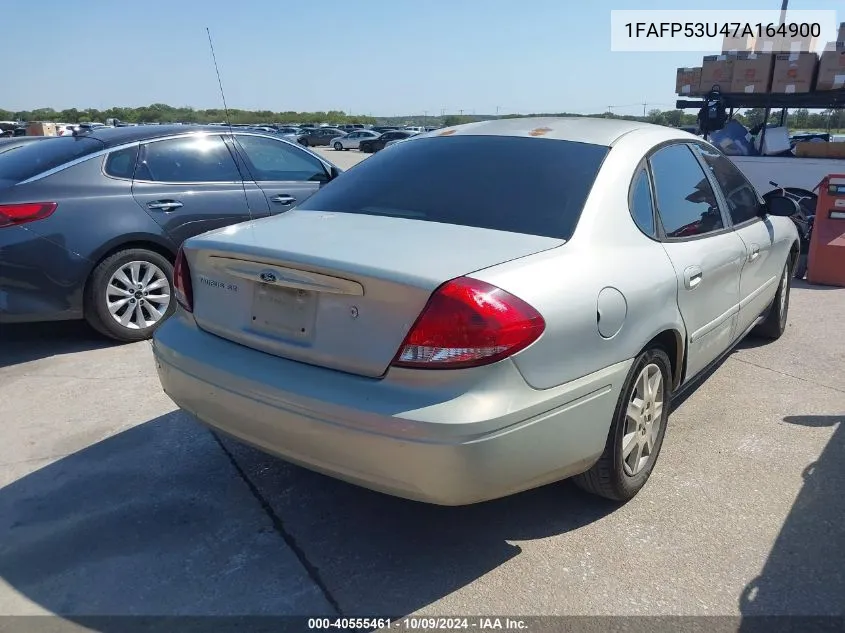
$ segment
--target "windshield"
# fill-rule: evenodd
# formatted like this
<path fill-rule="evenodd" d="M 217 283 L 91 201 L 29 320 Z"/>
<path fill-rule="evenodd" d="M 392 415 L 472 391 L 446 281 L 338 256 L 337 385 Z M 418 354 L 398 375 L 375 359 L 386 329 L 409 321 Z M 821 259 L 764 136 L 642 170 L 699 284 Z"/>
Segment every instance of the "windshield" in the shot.
<path fill-rule="evenodd" d="M 104 144 L 98 140 L 85 137 L 57 137 L 38 142 L 34 142 L 22 145 L 11 151 L 0 154 L 0 180 L 18 183 L 71 161 L 104 149 Z"/>
<path fill-rule="evenodd" d="M 374 215 L 430 221 L 564 239 L 570 239 L 593 183 L 609 150 L 604 146 L 557 140 L 502 136 L 466 136 L 422 138 L 399 144 L 389 152 L 368 158 L 304 201 L 298 210 Z"/>

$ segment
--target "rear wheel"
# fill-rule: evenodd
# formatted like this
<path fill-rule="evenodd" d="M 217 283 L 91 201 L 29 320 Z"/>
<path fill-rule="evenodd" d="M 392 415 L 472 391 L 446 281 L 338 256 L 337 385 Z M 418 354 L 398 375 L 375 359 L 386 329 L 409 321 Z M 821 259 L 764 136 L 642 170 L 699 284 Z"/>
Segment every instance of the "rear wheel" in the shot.
<path fill-rule="evenodd" d="M 307 147 L 309 146 L 309 143 L 307 139 L 305 138 L 301 139 L 300 138 L 299 142 L 302 146 Z"/>
<path fill-rule="evenodd" d="M 626 501 L 634 497 L 646 483 L 657 461 L 665 433 L 671 395 L 671 363 L 665 351 L 658 346 L 642 352 L 633 363 L 619 397 L 603 454 L 589 470 L 573 478 L 574 482 L 584 490 L 615 501 Z"/>
<path fill-rule="evenodd" d="M 335 142 L 333 146 L 334 150 L 338 151 L 342 151 L 343 149 L 343 147 L 341 143 L 339 142 Z"/>
<path fill-rule="evenodd" d="M 90 325 L 104 335 L 122 342 L 132 342 L 149 338 L 158 325 L 175 310 L 175 302 L 171 301 L 173 269 L 171 263 L 160 254 L 144 249 L 127 249 L 116 253 L 103 260 L 93 271 L 86 289 L 85 316 Z"/>
<path fill-rule="evenodd" d="M 788 316 L 789 300 L 789 296 L 792 278 L 789 260 L 784 267 L 776 294 L 765 320 L 755 328 L 754 333 L 759 336 L 773 340 L 779 339 L 785 330 Z"/>

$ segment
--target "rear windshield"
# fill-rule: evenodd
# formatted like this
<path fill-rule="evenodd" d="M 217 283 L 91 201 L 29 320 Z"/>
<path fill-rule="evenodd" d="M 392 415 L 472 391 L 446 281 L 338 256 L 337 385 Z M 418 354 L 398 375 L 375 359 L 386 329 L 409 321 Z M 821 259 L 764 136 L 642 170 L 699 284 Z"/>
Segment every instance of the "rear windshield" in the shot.
<path fill-rule="evenodd" d="M 609 148 L 603 146 L 558 140 L 502 136 L 467 136 L 423 138 L 400 144 L 365 160 L 307 199 L 297 209 L 343 213 L 352 213 L 414 219 L 564 239 L 570 239 L 590 190 Z"/>
<path fill-rule="evenodd" d="M 102 150 L 104 146 L 102 142 L 91 138 L 79 137 L 60 137 L 26 144 L 6 153 L 0 153 L 0 180 L 18 183 L 68 162 Z"/>

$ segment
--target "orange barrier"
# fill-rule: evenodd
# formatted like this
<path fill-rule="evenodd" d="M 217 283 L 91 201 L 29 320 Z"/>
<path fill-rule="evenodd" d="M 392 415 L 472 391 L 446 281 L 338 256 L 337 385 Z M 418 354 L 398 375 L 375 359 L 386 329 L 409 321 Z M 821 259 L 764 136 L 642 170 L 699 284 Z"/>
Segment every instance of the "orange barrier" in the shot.
<path fill-rule="evenodd" d="M 809 251 L 807 281 L 815 284 L 845 287 L 845 174 L 831 174 L 824 178 L 818 188 L 818 200 Z"/>

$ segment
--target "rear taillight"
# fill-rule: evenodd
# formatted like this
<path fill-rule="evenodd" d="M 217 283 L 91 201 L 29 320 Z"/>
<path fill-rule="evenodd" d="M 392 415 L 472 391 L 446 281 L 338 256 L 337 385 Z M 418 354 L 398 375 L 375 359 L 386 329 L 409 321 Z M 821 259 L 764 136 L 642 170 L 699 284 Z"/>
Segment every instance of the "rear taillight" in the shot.
<path fill-rule="evenodd" d="M 495 286 L 470 278 L 459 278 L 448 282 L 437 289 L 406 337 L 392 364 L 399 367 L 439 369 L 451 369 L 475 367 L 492 363 L 512 355 L 527 347 L 539 338 L 546 326 L 541 315 L 532 307 L 520 299 Z"/>
<path fill-rule="evenodd" d="M 0 204 L 0 227 L 4 227 L 22 224 L 39 220 L 49 217 L 57 209 L 57 203 L 53 202 L 39 202 L 35 203 Z"/>
<path fill-rule="evenodd" d="M 183 249 L 180 247 L 178 251 L 174 267 L 174 293 L 177 301 L 187 312 L 193 312 L 193 299 L 192 284 L 190 275 L 190 271 Z"/>

